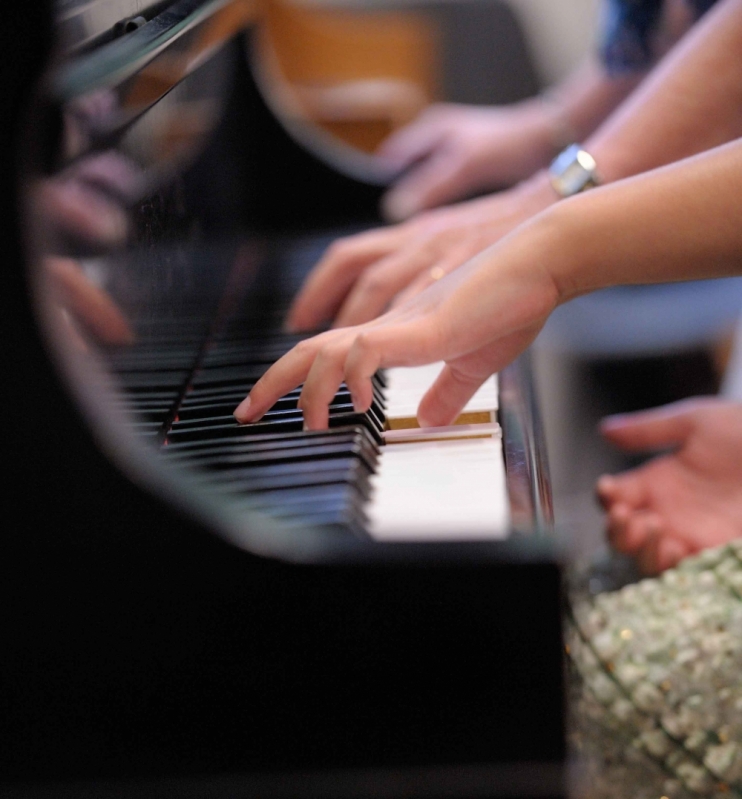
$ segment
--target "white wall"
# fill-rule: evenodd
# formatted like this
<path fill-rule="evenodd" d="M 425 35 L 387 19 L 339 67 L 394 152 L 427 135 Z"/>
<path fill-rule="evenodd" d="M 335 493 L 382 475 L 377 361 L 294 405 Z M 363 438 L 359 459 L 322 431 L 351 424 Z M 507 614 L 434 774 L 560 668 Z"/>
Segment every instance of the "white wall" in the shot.
<path fill-rule="evenodd" d="M 521 21 L 532 51 L 536 66 L 544 83 L 549 84 L 559 80 L 581 62 L 595 46 L 600 4 L 599 0 L 507 0 Z"/>
<path fill-rule="evenodd" d="M 601 0 L 504 0 L 511 6 L 521 22 L 543 84 L 550 84 L 565 76 L 569 71 L 582 61 L 594 46 Z M 294 2 L 312 5 L 323 5 L 369 7 L 402 7 L 410 0 L 294 0 Z M 467 2 L 467 0 L 428 0 L 432 2 L 448 3 Z"/>

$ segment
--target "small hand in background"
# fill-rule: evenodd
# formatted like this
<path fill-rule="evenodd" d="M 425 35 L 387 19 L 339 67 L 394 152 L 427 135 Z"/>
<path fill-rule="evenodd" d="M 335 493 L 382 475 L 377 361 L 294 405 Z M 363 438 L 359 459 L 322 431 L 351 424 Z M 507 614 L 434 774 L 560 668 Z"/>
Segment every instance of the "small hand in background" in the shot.
<path fill-rule="evenodd" d="M 638 452 L 672 448 L 672 452 L 660 455 L 637 468 L 618 475 L 601 477 L 597 485 L 598 496 L 608 514 L 608 538 L 616 550 L 635 556 L 642 571 L 648 574 L 655 574 L 673 566 L 686 556 L 706 548 L 720 545 L 742 535 L 742 404 L 709 398 L 684 401 L 652 410 L 606 418 L 601 427 L 604 436 L 612 443 L 624 449 Z"/>

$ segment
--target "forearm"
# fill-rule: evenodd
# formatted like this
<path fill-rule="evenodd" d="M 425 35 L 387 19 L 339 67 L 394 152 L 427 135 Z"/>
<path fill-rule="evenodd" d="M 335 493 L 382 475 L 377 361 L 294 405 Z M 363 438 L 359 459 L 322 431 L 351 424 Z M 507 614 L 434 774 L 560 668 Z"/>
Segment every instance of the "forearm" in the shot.
<path fill-rule="evenodd" d="M 686 157 L 742 136 L 742 0 L 721 0 L 671 51 L 633 94 L 584 144 L 594 156 L 604 179 L 610 181 L 633 175 Z"/>
<path fill-rule="evenodd" d="M 597 289 L 623 284 L 643 284 L 731 276 L 742 272 L 742 144 L 739 140 L 666 167 L 576 196 L 552 207 L 534 221 L 542 252 L 541 263 L 547 263 L 557 289 L 560 303 Z"/>
<path fill-rule="evenodd" d="M 586 62 L 561 83 L 544 94 L 547 104 L 551 106 L 551 113 L 555 115 L 554 125 L 563 127 L 564 131 L 572 131 L 572 141 L 565 142 L 565 146 L 576 141 L 583 141 L 631 94 L 647 74 L 641 70 L 614 76 L 609 75 L 605 67 L 597 59 L 593 58 Z"/>

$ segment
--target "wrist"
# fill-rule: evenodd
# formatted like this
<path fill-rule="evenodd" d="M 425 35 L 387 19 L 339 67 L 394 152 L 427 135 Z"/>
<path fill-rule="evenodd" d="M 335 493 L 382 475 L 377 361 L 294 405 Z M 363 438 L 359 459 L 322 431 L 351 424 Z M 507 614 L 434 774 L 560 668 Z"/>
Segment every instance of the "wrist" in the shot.
<path fill-rule="evenodd" d="M 530 234 L 536 244 L 536 251 L 533 256 L 541 265 L 554 287 L 556 295 L 556 306 L 561 305 L 591 290 L 583 284 L 583 279 L 590 271 L 590 241 L 582 242 L 585 226 L 580 219 L 581 199 L 572 198 L 565 201 L 552 203 L 549 207 L 533 219 Z"/>
<path fill-rule="evenodd" d="M 520 102 L 510 107 L 512 112 L 513 134 L 520 143 L 518 147 L 523 155 L 523 163 L 519 165 L 522 177 L 530 176 L 538 170 L 548 166 L 552 159 L 565 147 L 575 141 L 574 132 L 563 110 L 556 102 L 539 95 Z"/>
<path fill-rule="evenodd" d="M 555 157 L 568 146 L 580 140 L 580 134 L 572 122 L 568 111 L 564 104 L 552 90 L 545 90 L 539 97 L 551 147 L 551 158 Z"/>
<path fill-rule="evenodd" d="M 518 202 L 526 218 L 533 216 L 545 210 L 556 203 L 560 199 L 553 187 L 547 169 L 537 171 L 533 176 L 519 184 L 514 189 Z"/>

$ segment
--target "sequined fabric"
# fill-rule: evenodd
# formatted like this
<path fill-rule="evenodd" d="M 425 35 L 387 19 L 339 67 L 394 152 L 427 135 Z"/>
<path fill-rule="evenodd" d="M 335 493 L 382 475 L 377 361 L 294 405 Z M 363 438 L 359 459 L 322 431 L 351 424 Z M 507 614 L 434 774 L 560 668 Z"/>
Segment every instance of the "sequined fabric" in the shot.
<path fill-rule="evenodd" d="M 742 541 L 689 558 L 657 579 L 648 579 L 606 594 L 573 596 L 567 627 L 567 648 L 572 699 L 571 739 L 583 772 L 575 794 L 597 799 L 689 799 L 700 796 L 724 799 L 742 796 Z"/>

